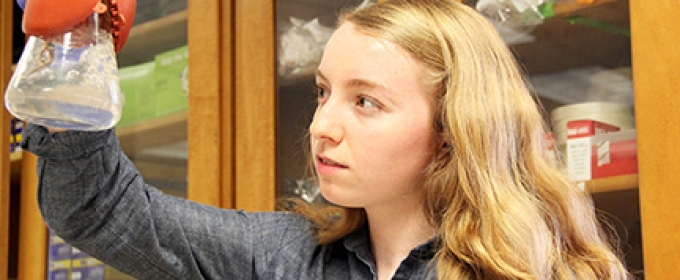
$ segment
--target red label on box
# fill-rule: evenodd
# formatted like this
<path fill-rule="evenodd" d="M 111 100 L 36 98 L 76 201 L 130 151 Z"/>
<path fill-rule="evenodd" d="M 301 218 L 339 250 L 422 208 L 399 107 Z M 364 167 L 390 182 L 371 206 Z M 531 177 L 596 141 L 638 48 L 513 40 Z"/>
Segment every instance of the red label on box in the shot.
<path fill-rule="evenodd" d="M 598 143 L 594 143 L 592 147 L 593 152 L 591 158 L 591 171 L 593 179 L 629 174 L 633 174 L 638 173 L 638 167 L 636 139 L 630 139 L 616 142 L 610 141 L 603 141 Z M 607 158 L 603 160 L 604 156 Z"/>
<path fill-rule="evenodd" d="M 621 129 L 616 126 L 602 122 L 597 121 L 593 120 L 586 119 L 582 120 L 573 120 L 567 122 L 567 139 L 571 139 L 581 137 L 589 136 L 611 132 L 619 131 Z"/>

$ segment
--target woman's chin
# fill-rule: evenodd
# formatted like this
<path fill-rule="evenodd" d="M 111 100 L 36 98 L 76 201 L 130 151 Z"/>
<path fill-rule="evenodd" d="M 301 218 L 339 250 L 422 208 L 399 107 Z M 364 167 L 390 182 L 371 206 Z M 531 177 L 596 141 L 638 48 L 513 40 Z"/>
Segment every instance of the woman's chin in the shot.
<path fill-rule="evenodd" d="M 352 208 L 357 208 L 362 207 L 357 199 L 350 196 L 341 189 L 334 185 L 332 186 L 324 185 L 323 182 L 320 186 L 320 193 L 323 198 L 332 204 L 343 207 Z"/>

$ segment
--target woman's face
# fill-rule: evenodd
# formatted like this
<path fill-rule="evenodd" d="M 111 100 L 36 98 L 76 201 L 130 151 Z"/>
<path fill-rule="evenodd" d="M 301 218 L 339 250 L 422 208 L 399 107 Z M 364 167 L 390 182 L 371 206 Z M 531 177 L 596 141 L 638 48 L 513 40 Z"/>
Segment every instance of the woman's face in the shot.
<path fill-rule="evenodd" d="M 423 67 L 403 50 L 389 42 L 378 40 L 355 30 L 353 23 L 344 23 L 333 35 L 328 42 L 316 76 L 318 103 L 310 128 L 312 151 L 322 193 L 326 199 L 336 204 L 348 207 L 364 207 L 397 206 L 420 201 L 422 174 L 424 169 L 432 159 L 435 142 L 430 89 L 422 83 Z"/>

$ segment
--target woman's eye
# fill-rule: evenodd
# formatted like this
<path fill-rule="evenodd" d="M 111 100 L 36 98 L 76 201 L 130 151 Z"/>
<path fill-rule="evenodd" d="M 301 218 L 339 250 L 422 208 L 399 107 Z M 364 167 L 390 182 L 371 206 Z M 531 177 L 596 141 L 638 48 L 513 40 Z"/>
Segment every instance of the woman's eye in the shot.
<path fill-rule="evenodd" d="M 326 99 L 327 99 L 329 94 L 327 90 L 324 87 L 316 85 L 316 95 L 317 101 L 321 102 Z"/>
<path fill-rule="evenodd" d="M 359 96 L 358 98 L 357 105 L 363 108 L 378 108 L 380 107 L 379 103 L 375 100 L 364 96 Z"/>

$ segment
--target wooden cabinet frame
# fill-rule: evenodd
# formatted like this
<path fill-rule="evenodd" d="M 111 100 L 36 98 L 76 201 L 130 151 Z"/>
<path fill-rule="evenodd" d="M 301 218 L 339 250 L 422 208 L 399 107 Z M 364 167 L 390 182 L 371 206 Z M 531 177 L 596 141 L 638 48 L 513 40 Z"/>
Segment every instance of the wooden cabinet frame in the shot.
<path fill-rule="evenodd" d="M 676 218 L 680 210 L 680 176 L 680 99 L 680 76 L 677 71 L 680 66 L 680 30 L 677 19 L 680 8 L 680 0 L 661 0 L 652 2 L 640 0 L 630 0 L 630 9 L 632 44 L 633 74 L 637 131 L 639 174 L 639 189 L 645 275 L 645 279 L 677 279 L 680 275 L 680 219 Z"/>
<path fill-rule="evenodd" d="M 275 1 L 268 0 L 264 1 L 236 0 L 234 25 L 235 37 L 235 98 L 234 109 L 236 118 L 234 127 L 235 139 L 235 207 L 239 209 L 247 209 L 251 211 L 274 210 L 276 195 L 276 163 L 275 159 L 276 147 L 276 93 L 275 18 Z"/>
<path fill-rule="evenodd" d="M 188 186 L 187 194 L 189 199 L 215 206 L 227 208 L 233 207 L 233 166 L 232 159 L 233 147 L 232 132 L 233 114 L 231 110 L 233 97 L 232 68 L 232 37 L 233 3 L 229 1 L 211 0 L 207 1 L 189 1 L 188 14 L 189 76 L 189 93 L 188 140 L 189 145 Z"/>
<path fill-rule="evenodd" d="M 212 1 L 199 3 L 189 1 L 189 66 L 190 70 L 189 129 L 189 182 L 188 197 L 193 200 L 226 208 L 246 209 L 250 211 L 275 210 L 275 137 L 276 117 L 274 1 L 252 1 L 248 0 Z"/>
<path fill-rule="evenodd" d="M 251 211 L 275 209 L 275 123 L 276 109 L 275 80 L 274 1 L 251 1 L 245 0 L 223 1 L 212 0 L 198 3 L 189 1 L 189 53 L 190 83 L 188 131 L 189 153 L 189 178 L 188 197 L 193 200 L 225 208 L 247 209 Z"/>
<path fill-rule="evenodd" d="M 10 213 L 10 181 L 9 132 L 9 127 L 10 117 L 8 113 L 4 108 L 4 98 L 0 102 L 3 108 L 0 114 L 0 128 L 3 132 L 0 138 L 0 152 L 3 156 L 0 159 L 0 245 L 0 279 L 6 278 L 9 272 L 9 245 L 10 231 L 9 227 Z M 3 93 L 11 75 L 12 56 L 13 10 L 14 1 L 2 1 L 0 4 L 0 83 Z"/>

